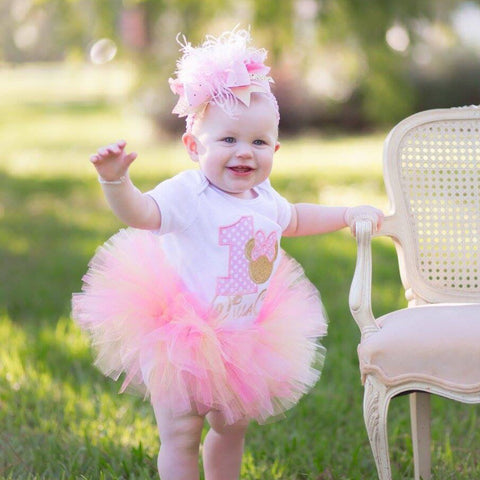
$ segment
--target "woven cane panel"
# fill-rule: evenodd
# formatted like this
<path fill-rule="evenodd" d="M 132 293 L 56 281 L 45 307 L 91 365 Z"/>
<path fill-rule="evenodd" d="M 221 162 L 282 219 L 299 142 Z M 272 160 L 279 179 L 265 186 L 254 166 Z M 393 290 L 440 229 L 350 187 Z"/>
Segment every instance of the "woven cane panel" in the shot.
<path fill-rule="evenodd" d="M 480 291 L 480 209 L 479 186 L 480 142 L 480 120 L 453 120 L 452 121 L 432 122 L 413 129 L 404 137 L 400 145 L 400 180 L 415 238 L 416 250 L 416 265 L 421 277 L 429 287 L 439 289 L 447 293 L 473 294 Z"/>

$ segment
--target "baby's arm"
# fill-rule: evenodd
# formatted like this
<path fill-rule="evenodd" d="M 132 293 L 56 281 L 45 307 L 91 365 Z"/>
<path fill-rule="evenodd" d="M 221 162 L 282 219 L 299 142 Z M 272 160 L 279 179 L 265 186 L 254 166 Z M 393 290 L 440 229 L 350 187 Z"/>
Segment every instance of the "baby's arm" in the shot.
<path fill-rule="evenodd" d="M 128 225 L 137 228 L 154 230 L 160 228 L 161 222 L 160 212 L 153 198 L 140 192 L 133 184 L 128 176 L 128 168 L 137 156 L 134 152 L 126 154 L 125 150 L 126 142 L 120 141 L 105 147 L 100 148 L 90 159 L 99 174 L 99 180 L 109 205 L 117 217 Z"/>
<path fill-rule="evenodd" d="M 283 233 L 284 236 L 300 236 L 329 233 L 336 231 L 347 226 L 351 227 L 354 234 L 354 223 L 357 219 L 365 217 L 371 218 L 374 224 L 374 227 L 377 231 L 381 226 L 384 216 L 382 211 L 374 207 L 369 206 L 347 207 L 334 207 L 303 203 L 292 205 L 292 215 L 290 223 Z"/>

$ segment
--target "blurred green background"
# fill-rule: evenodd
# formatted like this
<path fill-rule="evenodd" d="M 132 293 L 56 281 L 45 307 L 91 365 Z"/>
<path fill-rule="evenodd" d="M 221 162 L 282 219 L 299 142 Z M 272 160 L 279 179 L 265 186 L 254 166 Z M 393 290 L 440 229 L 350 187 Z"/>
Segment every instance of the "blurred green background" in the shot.
<path fill-rule="evenodd" d="M 418 110 L 479 103 L 480 8 L 477 2 L 408 0 L 287 0 L 283 1 L 169 0 L 150 1 L 90 0 L 2 0 L 0 10 L 0 479 L 156 479 L 157 432 L 149 403 L 130 395 L 116 395 L 119 387 L 95 370 L 87 339 L 70 320 L 70 294 L 80 289 L 82 276 L 96 247 L 122 226 L 107 208 L 88 157 L 101 145 L 122 137 L 140 154 L 131 170 L 132 179 L 143 191 L 190 165 L 179 138 L 184 123 L 169 113 L 176 100 L 169 90 L 167 80 L 174 72 L 179 46 L 175 39 L 179 31 L 195 44 L 207 33 L 218 34 L 235 26 L 251 27 L 255 45 L 267 48 L 281 111 L 281 148 L 276 156 L 272 183 L 290 201 L 308 201 L 336 205 L 371 203 L 388 210 L 382 178 L 382 142 L 393 123 Z M 298 259 L 321 292 L 330 320 L 327 358 L 321 381 L 282 421 L 264 426 L 251 425 L 241 479 L 324 480 L 377 478 L 362 418 L 362 394 L 356 354 L 359 332 L 348 311 L 348 291 L 355 261 L 355 242 L 346 230 L 329 235 L 300 239 L 285 239 L 284 248 Z M 432 446 L 435 478 L 480 479 L 478 409 L 436 399 L 433 403 Z M 387 239 L 374 241 L 373 309 L 377 315 L 405 306 L 393 247 Z M 394 401 L 390 413 L 390 435 L 394 478 L 413 478 L 407 398 Z"/>
<path fill-rule="evenodd" d="M 408 114 L 425 109 L 479 103 L 480 7 L 477 1 L 443 0 L 194 0 L 3 0 L 0 9 L 0 58 L 3 68 L 0 74 L 8 76 L 8 67 L 16 68 L 31 63 L 61 62 L 65 66 L 90 64 L 100 71 L 108 64 L 121 64 L 129 72 L 131 85 L 130 100 L 153 119 L 159 128 L 168 131 L 181 128 L 169 113 L 174 102 L 166 81 L 174 70 L 178 52 L 177 35 L 180 31 L 195 45 L 207 33 L 218 34 L 237 25 L 252 28 L 255 44 L 268 49 L 281 110 L 283 132 L 297 132 L 329 126 L 355 130 L 396 122 Z"/>

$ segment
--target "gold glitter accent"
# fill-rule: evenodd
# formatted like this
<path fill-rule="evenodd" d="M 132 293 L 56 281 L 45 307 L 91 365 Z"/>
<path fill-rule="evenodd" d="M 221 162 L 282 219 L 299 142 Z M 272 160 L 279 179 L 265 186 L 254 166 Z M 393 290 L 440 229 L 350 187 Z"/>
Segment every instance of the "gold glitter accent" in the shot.
<path fill-rule="evenodd" d="M 247 242 L 245 249 L 245 253 L 246 257 L 249 261 L 249 275 L 252 281 L 257 284 L 261 284 L 266 282 L 270 277 L 272 273 L 273 269 L 273 265 L 276 258 L 278 254 L 278 243 L 275 244 L 275 255 L 271 263 L 265 255 L 261 256 L 256 260 L 252 260 L 251 253 L 255 245 L 255 239 L 253 238 Z"/>

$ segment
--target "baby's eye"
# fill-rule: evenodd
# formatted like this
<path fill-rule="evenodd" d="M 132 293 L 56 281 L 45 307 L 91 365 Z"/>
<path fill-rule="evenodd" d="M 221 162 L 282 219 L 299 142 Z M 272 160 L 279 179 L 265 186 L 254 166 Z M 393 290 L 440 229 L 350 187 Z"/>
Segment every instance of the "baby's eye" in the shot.
<path fill-rule="evenodd" d="M 225 137 L 224 139 L 223 137 L 223 142 L 228 143 L 235 143 L 235 138 L 233 137 Z"/>
<path fill-rule="evenodd" d="M 255 139 L 257 140 L 254 140 L 253 144 L 256 145 L 265 145 L 266 143 L 265 141 L 260 139 Z"/>

